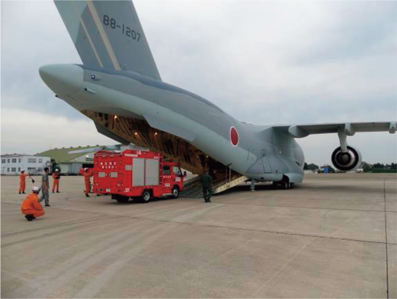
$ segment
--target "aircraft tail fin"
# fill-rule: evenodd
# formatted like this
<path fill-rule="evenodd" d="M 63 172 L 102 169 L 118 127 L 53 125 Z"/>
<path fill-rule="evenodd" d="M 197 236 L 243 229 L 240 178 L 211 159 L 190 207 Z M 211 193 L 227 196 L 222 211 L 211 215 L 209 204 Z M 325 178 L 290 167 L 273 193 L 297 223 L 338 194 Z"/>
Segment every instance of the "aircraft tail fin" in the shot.
<path fill-rule="evenodd" d="M 68 0 L 54 0 L 56 6 L 63 20 L 81 58 L 84 65 L 109 69 L 120 70 L 129 70 L 157 80 L 161 80 L 159 73 L 144 33 L 134 6 L 131 0 L 113 1 L 100 1 L 86 0 L 82 1 Z"/>

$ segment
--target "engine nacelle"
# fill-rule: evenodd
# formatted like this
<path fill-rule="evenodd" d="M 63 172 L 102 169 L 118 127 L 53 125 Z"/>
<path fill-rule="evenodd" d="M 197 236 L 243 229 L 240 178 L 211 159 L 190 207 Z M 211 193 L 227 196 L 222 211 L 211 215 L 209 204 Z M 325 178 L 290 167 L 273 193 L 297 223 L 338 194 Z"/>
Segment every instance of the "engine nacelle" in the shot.
<path fill-rule="evenodd" d="M 347 146 L 348 151 L 346 152 L 342 152 L 341 146 L 334 150 L 334 151 L 331 158 L 333 164 L 338 170 L 345 171 L 352 171 L 356 169 L 360 166 L 362 162 L 362 158 L 361 154 L 358 149 L 353 148 L 355 147 Z"/>

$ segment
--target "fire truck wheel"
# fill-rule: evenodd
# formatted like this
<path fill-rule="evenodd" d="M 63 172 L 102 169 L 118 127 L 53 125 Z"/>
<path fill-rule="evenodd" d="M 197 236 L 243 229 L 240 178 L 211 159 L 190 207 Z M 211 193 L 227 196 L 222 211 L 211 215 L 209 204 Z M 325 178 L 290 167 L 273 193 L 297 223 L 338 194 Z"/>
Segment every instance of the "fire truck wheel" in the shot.
<path fill-rule="evenodd" d="M 142 199 L 144 203 L 145 203 L 149 202 L 151 198 L 151 194 L 149 190 L 145 190 L 142 195 Z"/>
<path fill-rule="evenodd" d="M 172 194 L 173 198 L 178 198 L 179 196 L 179 189 L 176 185 L 172 190 Z"/>

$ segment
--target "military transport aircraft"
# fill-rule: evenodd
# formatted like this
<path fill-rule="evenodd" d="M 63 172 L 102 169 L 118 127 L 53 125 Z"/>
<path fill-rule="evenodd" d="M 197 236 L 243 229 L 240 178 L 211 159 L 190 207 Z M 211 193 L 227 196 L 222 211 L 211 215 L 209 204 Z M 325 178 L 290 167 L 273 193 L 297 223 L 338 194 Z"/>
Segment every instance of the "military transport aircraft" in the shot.
<path fill-rule="evenodd" d="M 56 96 L 93 120 L 99 132 L 123 144 L 133 144 L 158 151 L 178 161 L 182 167 L 196 174 L 203 174 L 208 168 L 215 176 L 229 169 L 229 176 L 244 176 L 254 181 L 276 181 L 286 189 L 303 180 L 304 154 L 296 139 L 305 137 L 311 134 L 335 133 L 339 135 L 340 146 L 332 152 L 332 162 L 337 169 L 344 171 L 352 171 L 361 165 L 361 155 L 358 149 L 348 145 L 346 136 L 351 136 L 358 132 L 388 131 L 394 134 L 396 130 L 396 121 L 389 122 L 345 123 L 324 124 L 260 126 L 240 122 L 209 101 L 195 94 L 162 81 L 132 1 L 91 1 L 55 0 L 55 4 L 64 22 L 82 60 L 83 64 L 49 65 L 41 67 L 39 72 L 44 81 Z"/>

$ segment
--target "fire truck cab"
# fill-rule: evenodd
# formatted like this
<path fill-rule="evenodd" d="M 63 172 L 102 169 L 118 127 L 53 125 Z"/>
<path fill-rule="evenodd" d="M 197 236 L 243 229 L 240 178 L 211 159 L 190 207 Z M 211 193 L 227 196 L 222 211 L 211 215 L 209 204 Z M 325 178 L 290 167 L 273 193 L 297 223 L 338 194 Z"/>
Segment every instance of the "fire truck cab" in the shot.
<path fill-rule="evenodd" d="M 164 159 L 162 154 L 149 151 L 135 150 L 125 150 L 122 152 L 100 151 L 94 155 L 93 180 L 93 192 L 97 194 L 106 195 L 110 195 L 119 202 L 127 202 L 131 199 L 140 199 L 144 202 L 149 202 L 151 198 L 172 197 L 176 199 L 183 190 L 185 173 L 183 174 L 178 164 Z"/>

